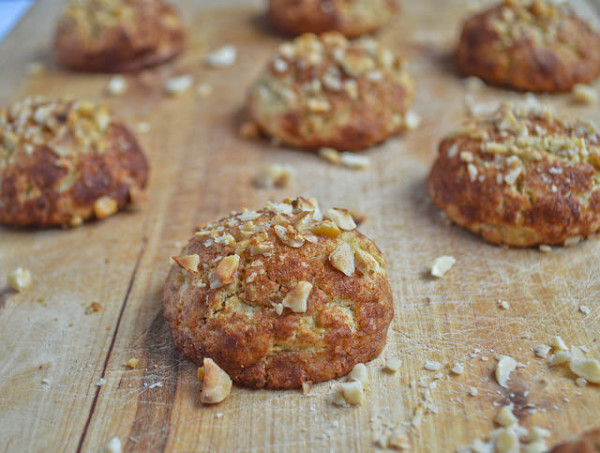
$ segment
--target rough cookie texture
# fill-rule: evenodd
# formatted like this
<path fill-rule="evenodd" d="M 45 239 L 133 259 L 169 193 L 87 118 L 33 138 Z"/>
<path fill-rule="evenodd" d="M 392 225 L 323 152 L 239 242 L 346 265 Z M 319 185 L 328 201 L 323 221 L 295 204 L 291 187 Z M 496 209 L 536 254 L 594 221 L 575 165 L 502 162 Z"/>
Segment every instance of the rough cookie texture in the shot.
<path fill-rule="evenodd" d="M 269 0 L 269 19 L 273 26 L 284 33 L 294 35 L 299 35 L 303 33 L 312 33 L 319 34 L 331 31 L 337 31 L 349 38 L 354 38 L 376 31 L 388 22 L 398 10 L 396 0 Z"/>
<path fill-rule="evenodd" d="M 406 118 L 414 96 L 414 83 L 407 70 L 405 60 L 397 57 L 369 37 L 351 42 L 335 31 L 321 36 L 306 34 L 280 47 L 250 91 L 250 112 L 254 121 L 263 132 L 291 146 L 313 149 L 328 147 L 341 150 L 360 150 L 378 143 L 406 128 Z"/>
<path fill-rule="evenodd" d="M 480 235 L 488 242 L 523 247 L 544 244 L 568 244 L 576 238 L 589 236 L 600 229 L 600 137 L 593 124 L 581 121 L 568 124 L 555 117 L 550 110 L 538 104 L 518 107 L 503 105 L 491 114 L 472 117 L 440 143 L 438 157 L 432 168 L 428 181 L 430 194 L 433 200 L 454 222 Z"/>
<path fill-rule="evenodd" d="M 197 363 L 209 356 L 238 383 L 249 387 L 283 389 L 301 387 L 303 382 L 320 382 L 347 374 L 358 363 L 368 361 L 378 356 L 385 345 L 387 330 L 393 316 L 392 292 L 387 279 L 385 259 L 374 243 L 354 229 L 345 231 L 321 214 L 316 201 L 301 199 L 269 204 L 262 210 L 237 213 L 200 228 L 182 252 L 181 256 L 198 255 L 200 263 L 194 268 L 174 265 L 167 279 L 164 291 L 164 313 L 176 346 L 187 357 Z M 331 264 L 330 255 L 345 242 L 354 253 L 357 265 L 353 275 L 347 276 Z"/>
<path fill-rule="evenodd" d="M 148 164 L 135 138 L 124 125 L 113 120 L 105 106 L 84 102 L 57 100 L 48 101 L 37 98 L 30 98 L 0 110 L 0 223 L 18 226 L 39 226 L 44 227 L 64 225 L 77 226 L 91 217 L 103 218 L 114 213 L 140 194 L 147 181 Z"/>
<path fill-rule="evenodd" d="M 532 92 L 569 92 L 576 83 L 588 83 L 600 75 L 600 35 L 585 21 L 575 15 L 566 2 L 554 2 L 538 0 L 504 0 L 498 5 L 468 18 L 465 22 L 456 55 L 457 68 L 465 75 L 478 77 L 491 84 Z"/>
<path fill-rule="evenodd" d="M 579 437 L 571 441 L 566 442 L 556 446 L 551 451 L 551 453 L 600 453 L 600 429 L 594 429 L 596 430 L 589 431 L 583 434 Z"/>
<path fill-rule="evenodd" d="M 120 72 L 135 71 L 170 60 L 178 55 L 183 49 L 185 38 L 183 26 L 174 8 L 163 0 L 72 0 L 64 14 L 58 21 L 54 43 L 55 57 L 61 65 L 74 70 L 92 72 Z"/>

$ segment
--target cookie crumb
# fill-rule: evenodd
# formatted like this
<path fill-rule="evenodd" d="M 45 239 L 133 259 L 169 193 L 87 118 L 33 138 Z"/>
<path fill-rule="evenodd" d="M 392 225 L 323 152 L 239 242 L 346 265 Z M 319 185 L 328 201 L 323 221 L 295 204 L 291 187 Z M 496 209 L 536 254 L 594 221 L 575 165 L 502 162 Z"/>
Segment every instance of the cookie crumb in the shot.
<path fill-rule="evenodd" d="M 588 105 L 594 105 L 598 103 L 598 94 L 596 90 L 589 85 L 581 84 L 575 84 L 572 90 L 573 99 L 576 103 Z"/>
<path fill-rule="evenodd" d="M 186 91 L 192 86 L 193 82 L 193 77 L 190 75 L 184 75 L 175 77 L 168 79 L 165 85 L 165 91 L 167 95 L 172 96 L 176 96 L 181 94 Z"/>
<path fill-rule="evenodd" d="M 223 401 L 230 393 L 232 386 L 232 381 L 228 374 L 222 369 L 210 358 L 204 358 L 203 362 L 204 368 L 204 374 L 203 383 L 200 400 L 204 404 L 217 404 Z"/>
<path fill-rule="evenodd" d="M 432 276 L 439 278 L 443 277 L 453 266 L 456 262 L 455 258 L 451 256 L 440 256 L 434 260 L 430 266 L 430 271 Z"/>
<path fill-rule="evenodd" d="M 205 57 L 205 62 L 209 67 L 216 68 L 222 68 L 232 66 L 236 62 L 237 56 L 237 50 L 235 46 L 231 45 L 227 45 L 214 51 Z"/>
<path fill-rule="evenodd" d="M 284 188 L 288 186 L 293 176 L 293 170 L 288 166 L 276 164 L 267 164 L 261 168 L 253 178 L 253 183 L 256 187 L 269 189 L 276 188 Z"/>
<path fill-rule="evenodd" d="M 116 75 L 110 79 L 107 89 L 108 94 L 112 96 L 119 96 L 124 94 L 127 90 L 128 86 L 126 81 L 124 77 L 120 75 Z"/>
<path fill-rule="evenodd" d="M 85 314 L 89 315 L 90 314 L 98 312 L 102 309 L 102 305 L 99 303 L 95 301 L 94 301 L 90 303 L 90 304 L 85 310 Z"/>
<path fill-rule="evenodd" d="M 139 361 L 137 358 L 131 358 L 126 362 L 126 366 L 130 369 L 134 369 L 138 367 Z"/>
<path fill-rule="evenodd" d="M 33 280 L 31 272 L 27 268 L 19 267 L 13 271 L 9 273 L 7 277 L 8 285 L 14 290 L 20 292 L 24 291 L 32 285 Z"/>

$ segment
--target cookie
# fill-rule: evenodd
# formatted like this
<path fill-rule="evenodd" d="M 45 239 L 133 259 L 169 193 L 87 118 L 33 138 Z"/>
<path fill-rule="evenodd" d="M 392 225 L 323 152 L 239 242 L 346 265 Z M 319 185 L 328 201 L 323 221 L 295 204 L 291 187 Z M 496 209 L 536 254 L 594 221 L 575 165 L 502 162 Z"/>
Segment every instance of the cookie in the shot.
<path fill-rule="evenodd" d="M 550 453 L 600 453 L 600 429 L 594 429 L 596 430 L 589 431 L 583 434 L 578 438 L 558 445 L 553 448 Z"/>
<path fill-rule="evenodd" d="M 174 8 L 163 0 L 72 0 L 57 25 L 54 41 L 54 51 L 57 61 L 65 67 L 76 71 L 93 72 L 124 72 L 135 71 L 173 59 L 183 50 L 185 37 L 183 26 Z"/>
<path fill-rule="evenodd" d="M 49 101 L 36 98 L 29 98 L 21 102 L 0 110 L 0 223 L 15 226 L 76 226 L 93 217 L 103 218 L 116 212 L 140 195 L 148 177 L 148 164 L 135 138 L 124 125 L 112 119 L 106 107 L 86 102 L 55 100 Z"/>
<path fill-rule="evenodd" d="M 587 84 L 600 75 L 600 34 L 585 21 L 575 15 L 566 2 L 562 3 L 538 0 L 505 0 L 500 4 L 473 16 L 465 21 L 456 54 L 456 63 L 462 75 L 478 77 L 490 84 L 524 91 L 539 92 L 568 92 L 578 83 Z"/>
<path fill-rule="evenodd" d="M 481 236 L 490 243 L 524 247 L 546 244 L 574 244 L 580 239 L 596 233 L 600 228 L 600 136 L 593 124 L 582 121 L 567 123 L 556 117 L 551 110 L 534 103 L 516 107 L 504 104 L 491 113 L 472 117 L 439 144 L 439 154 L 428 177 L 429 192 L 434 202 L 446 213 L 450 220 Z"/>
<path fill-rule="evenodd" d="M 369 37 L 351 42 L 335 31 L 319 36 L 307 34 L 281 46 L 250 91 L 249 109 L 253 120 L 264 133 L 287 145 L 300 148 L 317 149 L 324 147 L 353 151 L 364 149 L 381 142 L 407 127 L 407 116 L 414 97 L 414 83 L 406 67 L 406 60 L 397 57 Z"/>
<path fill-rule="evenodd" d="M 385 258 L 375 244 L 356 230 L 352 217 L 347 210 L 333 209 L 323 215 L 314 199 L 298 199 L 269 204 L 262 210 L 236 213 L 200 228 L 175 260 L 164 287 L 164 313 L 176 347 L 190 360 L 199 363 L 206 357 L 213 359 L 236 383 L 253 388 L 287 389 L 301 387 L 303 382 L 320 382 L 348 374 L 357 363 L 369 361 L 378 356 L 385 345 L 387 330 L 393 316 L 392 292 L 387 279 Z"/>
<path fill-rule="evenodd" d="M 269 19 L 274 28 L 286 34 L 295 35 L 306 33 L 321 34 L 330 31 L 337 31 L 349 38 L 354 38 L 374 32 L 389 22 L 398 9 L 396 0 L 270 0 L 268 13 Z"/>

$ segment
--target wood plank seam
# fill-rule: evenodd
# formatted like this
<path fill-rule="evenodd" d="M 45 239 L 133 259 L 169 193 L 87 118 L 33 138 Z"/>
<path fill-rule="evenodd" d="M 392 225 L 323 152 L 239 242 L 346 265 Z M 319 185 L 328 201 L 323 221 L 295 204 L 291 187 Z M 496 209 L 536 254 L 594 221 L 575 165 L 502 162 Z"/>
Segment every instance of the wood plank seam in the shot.
<path fill-rule="evenodd" d="M 142 260 L 147 248 L 148 243 L 148 239 L 144 234 L 143 239 L 143 243 L 135 264 L 119 314 L 108 351 L 104 361 L 101 379 L 105 377 L 106 372 L 119 330 L 124 312 L 135 282 L 136 277 Z M 96 390 L 84 428 L 76 451 L 81 452 L 96 406 L 102 386 L 97 386 Z M 147 229 L 145 224 L 144 231 Z"/>

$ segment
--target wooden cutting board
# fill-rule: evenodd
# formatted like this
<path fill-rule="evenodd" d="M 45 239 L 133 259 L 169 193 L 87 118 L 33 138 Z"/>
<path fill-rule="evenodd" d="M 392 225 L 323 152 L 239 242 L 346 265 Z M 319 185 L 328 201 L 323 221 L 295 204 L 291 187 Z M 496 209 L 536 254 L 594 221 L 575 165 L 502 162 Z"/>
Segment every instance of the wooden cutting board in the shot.
<path fill-rule="evenodd" d="M 152 164 L 148 203 L 139 208 L 74 230 L 0 230 L 0 277 L 20 265 L 32 270 L 34 287 L 18 295 L 3 289 L 0 318 L 0 451 L 99 451 L 113 436 L 121 439 L 126 451 L 242 451 L 246 452 L 371 451 L 379 431 L 413 420 L 423 407 L 421 377 L 428 388 L 436 373 L 424 370 L 425 360 L 465 364 L 465 374 L 453 377 L 445 367 L 431 392 L 434 410 L 423 415 L 420 425 L 409 430 L 414 452 L 451 451 L 491 432 L 497 406 L 513 402 L 523 425 L 549 428 L 554 442 L 600 424 L 600 387 L 577 387 L 567 369 L 550 368 L 532 354 L 532 348 L 558 334 L 570 345 L 588 347 L 588 357 L 600 358 L 600 242 L 596 239 L 544 255 L 536 250 L 513 250 L 492 246 L 457 227 L 448 227 L 427 196 L 425 181 L 439 139 L 461 119 L 467 87 L 455 73 L 448 57 L 468 2 L 433 0 L 405 1 L 402 15 L 380 36 L 395 52 L 407 54 L 418 83 L 416 110 L 424 119 L 420 128 L 368 152 L 372 164 L 367 171 L 353 171 L 331 166 L 309 153 L 276 148 L 266 141 L 248 141 L 239 137 L 246 90 L 281 39 L 265 26 L 262 2 L 184 0 L 178 3 L 189 24 L 190 44 L 185 55 L 172 64 L 126 78 L 131 89 L 121 98 L 106 97 L 107 75 L 69 74 L 54 67 L 49 47 L 54 20 L 63 2 L 39 1 L 0 47 L 0 100 L 2 104 L 35 94 L 105 100 L 134 130 L 139 122 L 149 122 L 151 131 L 139 135 Z M 196 368 L 175 351 L 161 313 L 161 289 L 169 267 L 169 256 L 176 254 L 195 226 L 243 207 L 260 208 L 265 202 L 299 194 L 318 197 L 324 206 L 347 206 L 369 215 L 362 229 L 386 251 L 397 310 L 383 355 L 368 365 L 372 381 L 363 406 L 341 410 L 326 401 L 334 383 L 318 384 L 308 396 L 296 391 L 254 391 L 235 387 L 227 401 L 215 407 L 202 407 Z M 283 190 L 257 190 L 249 180 L 266 163 L 288 164 L 296 170 L 292 185 Z M 165 98 L 162 88 L 168 76 L 191 73 L 197 83 L 211 83 L 214 93 L 202 100 L 192 91 L 178 98 Z M 235 66 L 224 69 L 207 69 L 202 62 L 205 53 L 226 44 L 236 44 L 240 55 Z M 541 97 L 569 117 L 580 115 L 600 121 L 599 107 L 575 107 L 569 95 Z M 507 354 L 522 363 L 504 390 L 492 378 L 496 354 Z M 444 279 L 432 280 L 424 272 L 429 261 L 444 253 L 456 257 L 458 263 Z M 522 96 L 485 87 L 475 97 L 478 102 L 517 100 Z M 47 64 L 50 71 L 39 77 L 25 76 L 28 64 L 37 60 Z M 576 2 L 582 14 L 597 21 L 598 3 Z M 388 358 L 402 358 L 400 372 L 388 375 L 381 369 Z M 123 366 L 133 356 L 141 362 L 134 371 Z M 102 310 L 89 314 L 90 303 L 99 302 Z M 498 307 L 499 299 L 511 304 L 507 311 Z M 581 304 L 592 309 L 587 316 L 578 310 Z M 478 396 L 468 396 L 470 386 L 478 389 Z"/>

